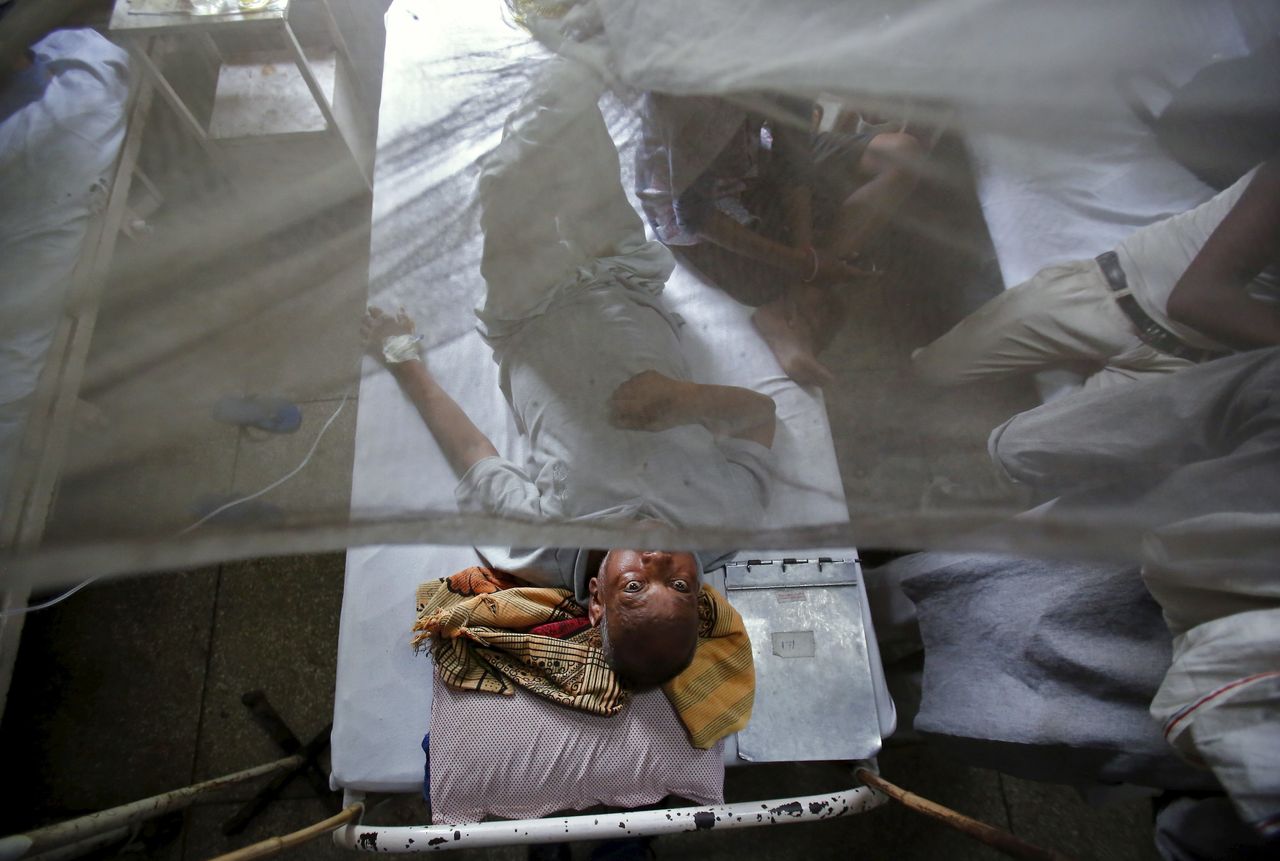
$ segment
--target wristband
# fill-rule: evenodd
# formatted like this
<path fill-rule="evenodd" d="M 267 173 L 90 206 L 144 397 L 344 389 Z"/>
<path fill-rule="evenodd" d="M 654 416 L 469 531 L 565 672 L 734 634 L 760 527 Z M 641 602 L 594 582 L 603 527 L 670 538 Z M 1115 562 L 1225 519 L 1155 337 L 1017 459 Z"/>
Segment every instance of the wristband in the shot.
<path fill-rule="evenodd" d="M 421 350 L 420 343 L 422 339 L 421 335 L 402 334 L 402 335 L 389 336 L 383 339 L 382 353 L 384 360 L 387 364 L 399 364 L 418 358 Z"/>
<path fill-rule="evenodd" d="M 807 250 L 812 260 L 812 271 L 807 278 L 802 276 L 801 280 L 805 283 L 811 283 L 817 276 L 819 271 L 820 265 L 818 252 L 813 245 L 808 245 Z"/>

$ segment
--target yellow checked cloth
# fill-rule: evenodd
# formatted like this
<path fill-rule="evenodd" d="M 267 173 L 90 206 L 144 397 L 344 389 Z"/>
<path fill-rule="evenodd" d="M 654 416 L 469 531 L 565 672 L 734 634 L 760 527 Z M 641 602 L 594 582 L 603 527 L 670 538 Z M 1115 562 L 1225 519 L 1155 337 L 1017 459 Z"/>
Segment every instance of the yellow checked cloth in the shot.
<path fill-rule="evenodd" d="M 567 590 L 528 586 L 504 573 L 472 567 L 443 580 L 429 581 L 418 588 L 414 646 L 429 644 L 440 679 L 452 688 L 512 695 L 514 684 L 561 705 L 605 716 L 617 714 L 629 697 L 604 659 L 598 628 L 588 627 L 563 638 L 527 633 L 528 628 L 586 617 Z M 699 643 L 689 668 L 662 687 L 685 727 L 693 746 L 705 750 L 724 737 L 745 727 L 751 715 L 755 682 L 750 643 L 741 617 L 716 590 L 704 586 L 699 595 Z"/>

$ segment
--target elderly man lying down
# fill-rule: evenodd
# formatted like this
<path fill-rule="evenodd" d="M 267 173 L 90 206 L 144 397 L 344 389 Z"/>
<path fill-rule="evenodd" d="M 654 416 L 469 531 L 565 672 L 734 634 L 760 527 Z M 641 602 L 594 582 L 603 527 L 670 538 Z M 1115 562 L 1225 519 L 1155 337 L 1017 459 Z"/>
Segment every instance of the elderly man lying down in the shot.
<path fill-rule="evenodd" d="M 483 160 L 479 184 L 484 242 L 482 269 L 488 292 L 477 317 L 500 369 L 501 386 L 531 449 L 527 468 L 504 459 L 419 360 L 408 316 L 369 309 L 363 333 L 421 414 L 460 479 L 455 493 L 461 509 L 515 518 L 752 527 L 763 518 L 775 421 L 773 399 L 746 389 L 693 382 L 681 350 L 678 321 L 664 306 L 661 293 L 674 264 L 665 246 L 649 241 L 621 186 L 618 155 L 596 103 L 603 86 L 584 71 L 559 61 L 545 69 L 522 104 L 508 119 L 501 144 Z M 676 675 L 688 664 L 697 620 L 699 560 L 690 554 L 611 552 L 602 568 L 577 549 L 484 551 L 479 562 L 532 584 L 569 590 L 606 634 L 603 654 L 631 685 L 650 688 Z"/>

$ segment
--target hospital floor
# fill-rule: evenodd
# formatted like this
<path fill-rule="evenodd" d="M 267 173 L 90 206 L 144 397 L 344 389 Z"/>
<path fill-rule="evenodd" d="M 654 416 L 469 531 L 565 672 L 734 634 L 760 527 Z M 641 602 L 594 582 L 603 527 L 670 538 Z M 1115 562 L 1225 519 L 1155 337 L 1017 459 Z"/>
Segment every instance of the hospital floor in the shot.
<path fill-rule="evenodd" d="M 49 531 L 53 537 L 104 529 L 177 529 L 224 498 L 249 492 L 300 463 L 324 421 L 337 414 L 306 469 L 264 498 L 256 516 L 344 509 L 350 490 L 356 405 L 353 394 L 359 348 L 355 328 L 367 291 L 369 197 L 357 194 L 269 235 L 244 237 L 236 254 L 189 261 L 167 274 L 163 291 L 138 280 L 125 251 L 95 338 L 87 383 L 93 418 L 78 433 L 119 433 L 141 442 L 113 463 L 94 463 L 91 445 L 75 461 L 77 479 L 61 489 Z M 344 557 L 330 554 L 254 560 L 95 584 L 59 605 L 29 617 L 0 733 L 0 833 L 9 833 L 127 802 L 276 759 L 281 754 L 239 701 L 244 692 L 261 689 L 301 740 L 312 738 L 331 720 Z M 911 379 L 908 356 L 996 288 L 998 279 L 972 190 L 928 184 L 915 197 L 876 251 L 887 272 L 852 295 L 850 318 L 827 354 L 839 380 L 826 394 L 832 424 L 841 428 L 837 452 L 852 514 L 953 505 L 1016 505 L 989 477 L 984 441 L 990 427 L 1035 402 L 1028 387 L 1013 385 L 942 394 L 924 391 Z M 923 744 L 891 744 L 879 758 L 883 774 L 908 789 L 1076 858 L 1152 859 L 1150 805 L 1145 799 L 1091 808 L 1072 791 L 971 768 Z M 992 851 L 892 804 L 867 814 L 824 823 L 672 836 L 655 843 L 658 858 L 996 858 Z M 138 852 L 144 857 L 194 861 L 310 824 L 328 814 L 305 781 L 297 781 L 238 837 L 223 837 L 219 826 L 260 784 L 233 789 L 146 829 Z M 833 765 L 778 765 L 732 770 L 726 782 L 730 799 L 773 798 L 848 786 L 848 774 Z M 294 435 L 251 434 L 211 420 L 211 405 L 224 394 L 278 394 L 300 405 L 304 424 Z M 199 213 L 177 209 L 156 217 L 147 255 L 186 234 Z M 422 800 L 404 795 L 374 808 L 368 819 L 387 824 L 425 821 Z M 202 308 L 201 335 L 180 330 L 178 309 Z M 284 857 L 341 857 L 323 839 Z M 524 849 L 461 852 L 464 858 L 524 858 Z M 935 157 L 963 171 L 963 154 L 946 141 Z M 165 428 L 164 446 L 145 444 L 158 427 Z M 281 192 L 265 182 L 256 191 L 265 199 Z M 253 312 L 218 317 L 228 306 Z"/>

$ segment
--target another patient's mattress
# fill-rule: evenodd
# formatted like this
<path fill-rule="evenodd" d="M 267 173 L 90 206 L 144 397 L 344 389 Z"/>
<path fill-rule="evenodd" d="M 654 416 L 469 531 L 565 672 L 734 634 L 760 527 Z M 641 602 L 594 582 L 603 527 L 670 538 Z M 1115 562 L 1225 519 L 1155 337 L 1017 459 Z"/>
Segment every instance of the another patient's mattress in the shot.
<path fill-rule="evenodd" d="M 1170 3 L 1155 35 L 1167 46 L 1160 68 L 1135 67 L 1131 73 L 1114 73 L 1125 65 L 1123 56 L 1097 63 L 1101 74 L 1086 110 L 1028 110 L 1024 104 L 1006 108 L 990 105 L 963 111 L 961 119 L 976 178 L 980 200 L 1006 287 L 1016 286 L 1049 264 L 1094 257 L 1111 248 L 1139 228 L 1192 208 L 1210 198 L 1215 192 L 1168 155 L 1132 109 L 1123 90 L 1130 89 L 1151 109 L 1162 110 L 1170 94 L 1148 83 L 1152 73 L 1179 87 L 1208 64 L 1249 53 L 1248 37 L 1227 0 L 1193 0 Z"/>
<path fill-rule="evenodd" d="M 1127 66 L 1124 54 L 1098 59 L 1091 104 L 1084 110 L 1004 108 L 991 104 L 962 111 L 961 118 L 983 212 L 1006 288 L 1021 284 L 1047 265 L 1095 257 L 1109 250 L 1138 229 L 1197 206 L 1215 193 L 1173 158 L 1159 144 L 1153 132 L 1135 114 L 1124 91 L 1128 90 L 1156 113 L 1164 108 L 1171 94 L 1148 85 L 1152 73 L 1179 87 L 1209 63 L 1249 53 L 1248 36 L 1227 0 L 1182 0 L 1169 5 L 1159 24 L 1159 41 L 1167 47 L 1158 68 L 1131 65 L 1132 72 L 1115 72 Z M 1079 375 L 1063 370 L 1038 373 L 1039 390 L 1047 401 L 1079 386 Z"/>

